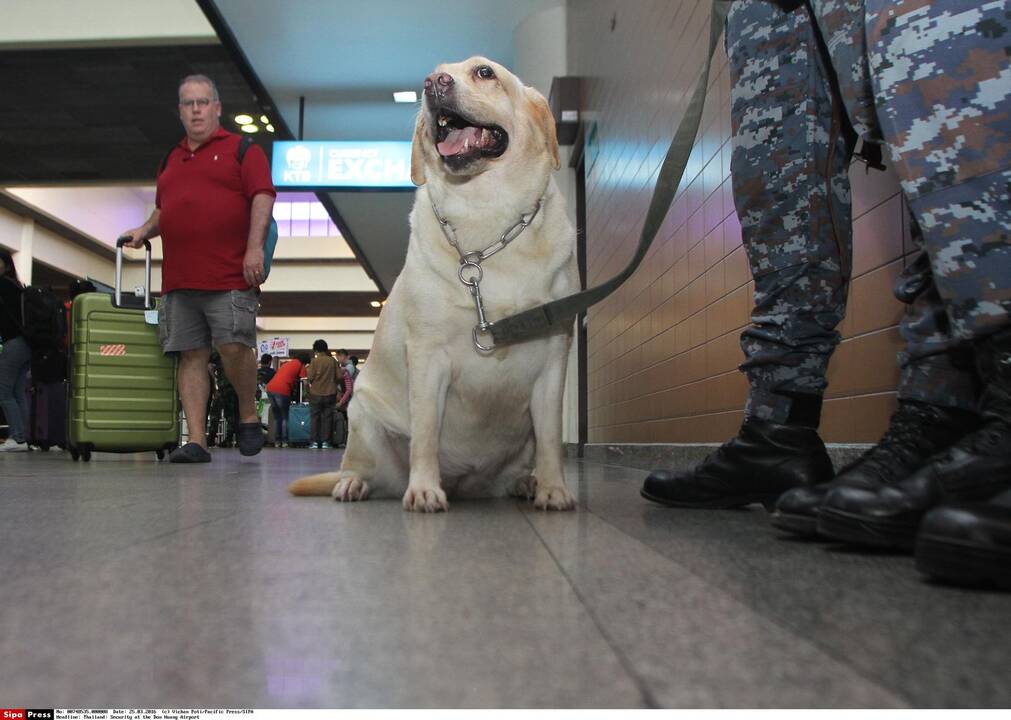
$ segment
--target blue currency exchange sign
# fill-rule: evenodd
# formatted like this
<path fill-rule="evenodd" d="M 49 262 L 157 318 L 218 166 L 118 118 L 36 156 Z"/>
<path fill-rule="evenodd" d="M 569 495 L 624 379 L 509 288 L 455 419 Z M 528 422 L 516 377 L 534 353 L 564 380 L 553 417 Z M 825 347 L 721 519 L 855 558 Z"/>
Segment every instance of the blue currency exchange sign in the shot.
<path fill-rule="evenodd" d="M 414 188 L 410 175 L 411 142 L 289 141 L 274 141 L 273 146 L 272 177 L 275 187 L 282 188 Z"/>

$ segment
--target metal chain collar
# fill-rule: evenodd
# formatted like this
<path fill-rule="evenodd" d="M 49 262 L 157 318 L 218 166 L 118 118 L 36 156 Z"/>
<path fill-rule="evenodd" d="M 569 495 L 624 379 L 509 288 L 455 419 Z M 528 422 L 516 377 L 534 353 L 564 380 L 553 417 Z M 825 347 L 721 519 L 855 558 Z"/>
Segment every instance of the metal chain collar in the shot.
<path fill-rule="evenodd" d="M 482 262 L 505 248 L 514 240 L 530 225 L 541 209 L 544 199 L 543 194 L 532 212 L 524 216 L 501 235 L 499 240 L 480 251 L 464 252 L 458 243 L 454 229 L 447 219 L 440 214 L 434 200 L 430 198 L 433 211 L 447 240 L 460 256 L 460 266 L 458 270 L 458 276 L 462 284 L 469 289 L 475 304 L 478 321 L 472 331 L 472 337 L 475 348 L 480 352 L 489 353 L 495 350 L 495 344 L 483 345 L 480 341 L 480 336 L 489 333 L 491 324 L 486 319 L 480 287 L 483 276 Z"/>

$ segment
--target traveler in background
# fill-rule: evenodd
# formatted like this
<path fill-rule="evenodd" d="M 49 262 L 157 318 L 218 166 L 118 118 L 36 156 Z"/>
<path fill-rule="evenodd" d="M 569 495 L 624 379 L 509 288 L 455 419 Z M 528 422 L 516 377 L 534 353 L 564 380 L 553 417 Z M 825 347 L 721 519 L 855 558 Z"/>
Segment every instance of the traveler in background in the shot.
<path fill-rule="evenodd" d="M 256 346 L 257 289 L 264 279 L 264 243 L 275 197 L 268 160 L 260 147 L 252 144 L 239 163 L 240 137 L 220 128 L 221 105 L 216 85 L 204 75 L 190 75 L 179 86 L 179 114 L 187 136 L 167 154 L 157 180 L 156 208 L 144 226 L 127 231 L 130 247 L 140 248 L 145 240 L 161 234 L 163 242 L 162 289 L 159 323 L 163 351 L 180 354 L 178 385 L 192 440 L 171 454 L 171 462 L 208 462 L 204 411 L 209 393 L 206 366 L 213 347 L 221 354 L 225 372 L 238 395 L 240 422 L 236 431 L 241 454 L 256 455 L 263 446 L 263 433 L 256 411 L 256 359 L 250 348 Z"/>
<path fill-rule="evenodd" d="M 338 379 L 338 393 L 339 397 L 337 401 L 336 409 L 343 417 L 343 423 L 337 423 L 343 428 L 342 437 L 334 439 L 337 446 L 342 446 L 346 445 L 346 432 L 348 427 L 347 412 L 348 405 L 353 395 L 354 378 L 347 366 L 353 367 L 349 361 L 346 366 L 338 363 L 339 370 Z"/>
<path fill-rule="evenodd" d="M 211 357 L 212 368 L 212 388 L 211 401 L 209 409 L 208 446 L 216 445 L 223 448 L 231 447 L 235 444 L 236 429 L 238 422 L 238 399 L 234 388 L 228 378 L 218 353 L 213 353 Z M 224 430 L 219 429 L 224 421 Z"/>
<path fill-rule="evenodd" d="M 257 372 L 257 390 L 256 397 L 258 401 L 261 398 L 266 386 L 274 376 L 276 372 L 272 367 L 273 357 L 269 354 L 265 353 L 261 355 Z"/>
<path fill-rule="evenodd" d="M 269 422 L 270 402 L 266 392 L 266 385 L 273 377 L 276 371 L 272 366 L 273 358 L 270 354 L 264 353 L 260 358 L 257 373 L 256 404 L 257 414 L 263 430 L 267 431 L 269 427 Z"/>
<path fill-rule="evenodd" d="M 21 297 L 24 287 L 19 280 L 11 253 L 0 247 L 0 406 L 3 410 L 9 429 L 8 438 L 0 446 L 0 452 L 23 452 L 28 450 L 27 437 L 27 428 L 29 409 L 26 391 L 28 373 L 31 361 L 31 350 L 21 330 Z"/>
<path fill-rule="evenodd" d="M 357 376 L 358 371 L 356 365 L 352 362 L 346 349 L 340 349 L 336 351 L 337 359 L 341 366 L 347 370 L 353 381 Z"/>
<path fill-rule="evenodd" d="M 352 379 L 357 380 L 359 370 L 358 366 L 359 364 L 359 360 L 358 356 L 353 355 L 348 358 L 350 362 L 353 367 Z"/>
<path fill-rule="evenodd" d="M 314 356 L 305 373 L 309 383 L 309 398 L 311 429 L 309 449 L 329 449 L 333 423 L 333 415 L 336 410 L 336 403 L 338 387 L 338 373 L 345 372 L 330 354 L 327 343 L 320 338 L 313 343 Z"/>
<path fill-rule="evenodd" d="M 281 365 L 271 380 L 267 383 L 266 388 L 275 419 L 275 447 L 286 447 L 288 443 L 288 415 L 293 391 L 300 378 L 306 377 L 306 363 L 308 358 L 301 353 L 296 353 L 291 359 Z"/>

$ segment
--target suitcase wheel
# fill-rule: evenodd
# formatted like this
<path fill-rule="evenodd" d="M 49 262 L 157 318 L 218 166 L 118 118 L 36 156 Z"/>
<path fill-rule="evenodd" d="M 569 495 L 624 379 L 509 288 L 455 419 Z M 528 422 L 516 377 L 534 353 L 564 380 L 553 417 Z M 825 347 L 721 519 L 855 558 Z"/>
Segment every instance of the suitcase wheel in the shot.
<path fill-rule="evenodd" d="M 80 450 L 80 456 L 83 461 L 87 462 L 91 460 L 91 447 L 82 447 Z"/>
<path fill-rule="evenodd" d="M 165 451 L 160 449 L 155 451 L 156 452 L 156 456 L 159 461 L 163 460 L 165 456 Z"/>
<path fill-rule="evenodd" d="M 76 462 L 80 459 L 80 454 L 79 450 L 75 447 L 70 447 L 69 450 L 73 461 Z"/>

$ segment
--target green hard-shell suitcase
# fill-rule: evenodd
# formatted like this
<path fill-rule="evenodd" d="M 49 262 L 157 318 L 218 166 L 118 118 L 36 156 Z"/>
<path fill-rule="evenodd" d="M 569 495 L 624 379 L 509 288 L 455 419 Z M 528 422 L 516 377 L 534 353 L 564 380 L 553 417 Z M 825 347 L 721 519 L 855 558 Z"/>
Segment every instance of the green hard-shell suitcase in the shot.
<path fill-rule="evenodd" d="M 159 459 L 178 445 L 180 428 L 175 356 L 164 355 L 160 344 L 155 304 L 150 297 L 151 277 L 151 246 L 146 241 L 146 282 L 144 298 L 121 294 L 123 245 L 128 238 L 120 238 L 117 242 L 115 294 L 85 293 L 75 298 L 72 308 L 70 407 L 68 419 L 68 444 L 73 459 L 90 460 L 92 451 L 127 453 L 154 450 Z"/>

